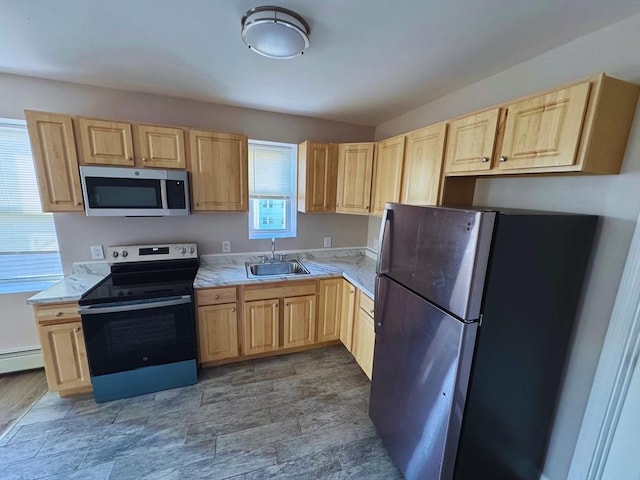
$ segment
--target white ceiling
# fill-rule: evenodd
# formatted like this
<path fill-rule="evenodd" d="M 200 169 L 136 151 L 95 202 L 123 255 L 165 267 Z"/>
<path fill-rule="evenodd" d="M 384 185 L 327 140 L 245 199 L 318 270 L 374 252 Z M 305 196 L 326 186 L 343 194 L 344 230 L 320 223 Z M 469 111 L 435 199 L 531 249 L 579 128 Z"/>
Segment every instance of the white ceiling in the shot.
<path fill-rule="evenodd" d="M 135 91 L 148 92 L 205 101 L 376 126 L 422 104 L 595 30 L 640 12 L 640 0 L 236 0 L 0 0 L 0 72 L 48 78 Z M 311 45 L 304 56 L 288 60 L 267 59 L 249 51 L 240 38 L 240 19 L 245 11 L 257 5 L 279 5 L 302 14 L 311 27 Z"/>

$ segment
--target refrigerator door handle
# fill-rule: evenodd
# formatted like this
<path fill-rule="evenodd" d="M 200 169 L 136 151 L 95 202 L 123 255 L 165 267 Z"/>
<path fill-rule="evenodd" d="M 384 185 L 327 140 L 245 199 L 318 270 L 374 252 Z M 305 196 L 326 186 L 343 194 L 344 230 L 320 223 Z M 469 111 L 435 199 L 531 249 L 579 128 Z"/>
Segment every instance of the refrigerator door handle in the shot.
<path fill-rule="evenodd" d="M 387 234 L 391 229 L 391 224 L 393 216 L 393 211 L 387 206 L 384 211 L 381 224 L 379 239 L 379 250 L 377 259 L 376 270 L 377 274 L 380 274 L 388 272 L 388 266 L 385 266 L 385 263 L 383 259 L 385 252 L 385 246 L 389 247 L 391 246 L 386 243 L 392 241 L 387 239 Z M 386 228 L 388 224 L 390 228 Z M 388 248 L 389 252 L 390 248 Z"/>
<path fill-rule="evenodd" d="M 380 291 L 380 279 L 377 275 L 375 279 L 374 302 L 374 330 L 376 334 L 381 330 L 383 326 L 382 317 L 382 312 L 380 306 L 382 301 L 382 297 Z"/>

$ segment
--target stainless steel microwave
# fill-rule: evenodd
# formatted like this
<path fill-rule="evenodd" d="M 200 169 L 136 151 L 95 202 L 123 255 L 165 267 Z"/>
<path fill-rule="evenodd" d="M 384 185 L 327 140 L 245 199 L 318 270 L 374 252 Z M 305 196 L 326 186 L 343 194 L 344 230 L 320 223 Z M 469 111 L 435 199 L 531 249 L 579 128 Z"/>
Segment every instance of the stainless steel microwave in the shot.
<path fill-rule="evenodd" d="M 113 167 L 80 166 L 80 170 L 84 203 L 87 216 L 178 216 L 189 215 L 189 192 L 188 175 L 186 171 Z"/>

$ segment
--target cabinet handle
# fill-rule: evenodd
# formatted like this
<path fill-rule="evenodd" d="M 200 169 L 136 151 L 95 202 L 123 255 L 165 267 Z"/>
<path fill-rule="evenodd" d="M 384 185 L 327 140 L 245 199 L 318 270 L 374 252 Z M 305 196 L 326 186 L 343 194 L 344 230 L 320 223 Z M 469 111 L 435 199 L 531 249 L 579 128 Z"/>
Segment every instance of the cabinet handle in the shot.
<path fill-rule="evenodd" d="M 481 160 L 484 164 L 485 163 L 489 161 L 489 158 L 485 156 L 483 156 L 482 158 L 481 156 Z"/>
<path fill-rule="evenodd" d="M 59 317 L 63 315 L 63 312 L 57 312 L 55 315 L 55 317 Z"/>
<path fill-rule="evenodd" d="M 507 157 L 505 156 L 500 156 L 499 161 L 500 162 L 505 162 L 507 161 Z"/>

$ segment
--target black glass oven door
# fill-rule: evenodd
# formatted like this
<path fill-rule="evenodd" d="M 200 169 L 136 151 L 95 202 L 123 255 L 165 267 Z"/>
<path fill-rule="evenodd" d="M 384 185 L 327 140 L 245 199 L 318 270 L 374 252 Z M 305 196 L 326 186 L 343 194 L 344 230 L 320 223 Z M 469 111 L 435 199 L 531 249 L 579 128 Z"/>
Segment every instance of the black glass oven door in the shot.
<path fill-rule="evenodd" d="M 121 372 L 154 365 L 162 365 L 196 358 L 194 309 L 190 295 L 175 297 L 169 297 L 131 302 L 120 302 L 81 307 L 80 309 L 90 371 L 92 376 Z"/>

